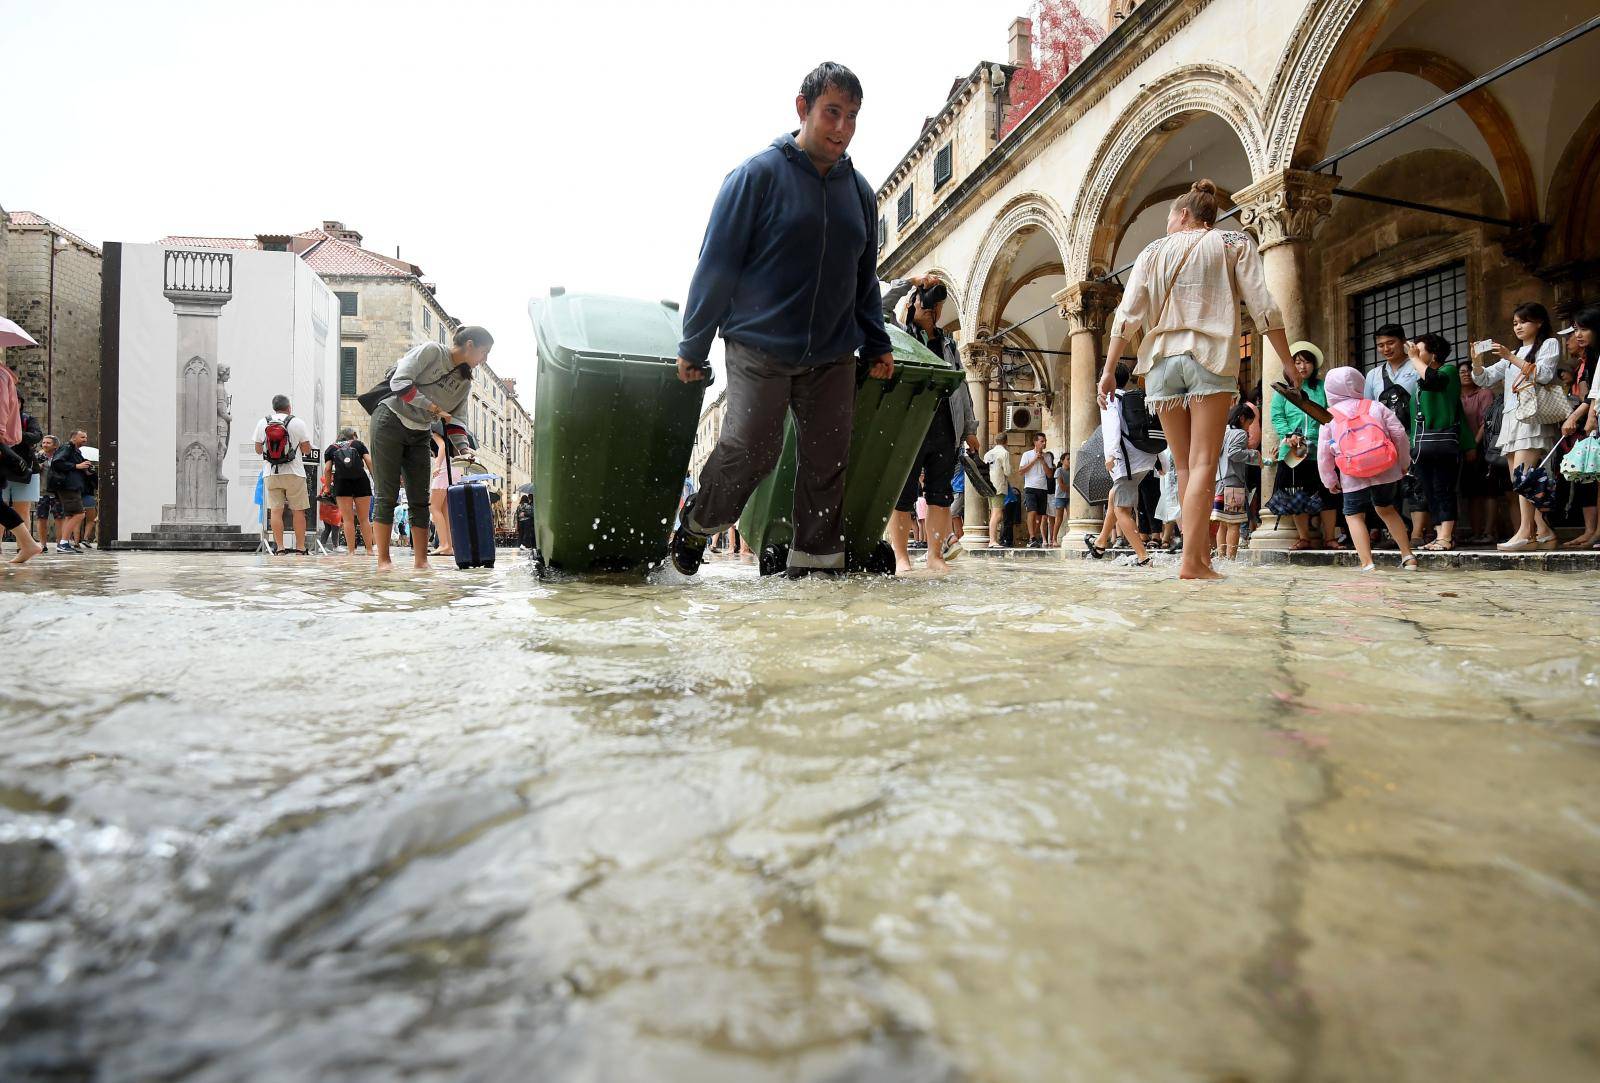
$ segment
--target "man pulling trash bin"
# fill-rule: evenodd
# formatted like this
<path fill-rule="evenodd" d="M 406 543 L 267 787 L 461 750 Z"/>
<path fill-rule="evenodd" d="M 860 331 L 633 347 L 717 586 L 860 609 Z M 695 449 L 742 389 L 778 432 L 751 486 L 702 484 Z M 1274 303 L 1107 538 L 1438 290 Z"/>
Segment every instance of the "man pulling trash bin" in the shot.
<path fill-rule="evenodd" d="M 857 350 L 878 379 L 890 377 L 894 367 L 891 343 L 884 328 L 876 269 L 875 196 L 845 152 L 853 136 L 863 93 L 857 76 L 837 63 L 825 62 L 805 77 L 795 103 L 801 126 L 728 174 L 715 201 L 685 308 L 677 371 L 685 383 L 706 378 L 710 344 L 719 331 L 724 339 L 728 384 L 724 426 L 674 535 L 671 561 L 683 575 L 698 571 L 708 539 L 734 524 L 749 497 L 781 457 L 786 416 L 792 408 L 798 435 L 793 538 L 786 569 L 791 577 L 845 569 L 842 503 L 854 402 Z"/>
<path fill-rule="evenodd" d="M 889 525 L 888 535 L 895 554 L 897 576 L 913 570 L 907 542 L 911 526 L 911 517 L 921 489 L 927 505 L 927 568 L 934 572 L 949 571 L 948 558 L 961 551 L 952 527 L 953 481 L 959 470 L 959 449 L 964 443 L 975 455 L 981 451 L 977 436 L 977 423 L 970 395 L 963 381 L 941 401 L 908 476 Z M 911 297 L 903 328 L 958 372 L 963 370 L 958 347 L 939 325 L 941 305 L 947 298 L 947 288 L 933 274 L 890 282 L 887 291 L 880 286 L 887 321 L 902 298 Z M 925 478 L 923 486 L 918 484 L 919 475 Z"/>

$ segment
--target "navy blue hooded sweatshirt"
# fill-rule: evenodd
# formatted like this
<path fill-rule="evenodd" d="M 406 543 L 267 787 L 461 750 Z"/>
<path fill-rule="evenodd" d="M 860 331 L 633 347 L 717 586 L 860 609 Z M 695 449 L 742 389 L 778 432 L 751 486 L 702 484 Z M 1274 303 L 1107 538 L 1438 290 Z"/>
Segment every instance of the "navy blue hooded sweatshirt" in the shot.
<path fill-rule="evenodd" d="M 860 350 L 870 359 L 892 352 L 884 327 L 876 268 L 876 238 L 870 214 L 876 203 L 871 189 L 845 155 L 822 177 L 792 136 L 787 134 L 728 174 L 715 201 L 685 307 L 679 355 L 689 362 L 704 364 L 716 333 L 800 367 L 819 366 Z"/>

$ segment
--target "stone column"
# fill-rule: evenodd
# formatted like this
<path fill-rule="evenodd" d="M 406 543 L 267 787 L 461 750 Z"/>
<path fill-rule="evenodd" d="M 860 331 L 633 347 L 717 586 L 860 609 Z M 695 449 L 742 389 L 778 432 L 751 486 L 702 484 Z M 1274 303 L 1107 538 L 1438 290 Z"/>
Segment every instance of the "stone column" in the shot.
<path fill-rule="evenodd" d="M 1235 202 L 1241 207 L 1240 224 L 1257 238 L 1262 256 L 1266 285 L 1283 315 L 1289 342 L 1310 338 L 1310 319 L 1306 294 L 1308 246 L 1317 227 L 1332 213 L 1332 191 L 1339 177 L 1291 169 L 1268 177 L 1236 193 Z M 1270 413 L 1275 394 L 1270 385 L 1284 378 L 1283 361 L 1261 335 L 1260 342 L 1263 423 L 1262 454 L 1276 459 L 1280 436 L 1273 428 Z M 1252 534 L 1251 548 L 1288 548 L 1297 537 L 1291 522 L 1278 523 L 1273 517 L 1264 515 L 1261 529 Z M 1276 466 L 1269 462 L 1262 467 L 1262 504 L 1271 497 Z M 1339 356 L 1329 343 L 1321 344 L 1330 359 Z"/>
<path fill-rule="evenodd" d="M 1070 435 L 1070 453 L 1074 458 L 1099 424 L 1099 412 L 1096 398 L 1104 334 L 1122 296 L 1122 288 L 1114 283 L 1080 282 L 1052 295 L 1059 307 L 1059 314 L 1069 322 L 1071 346 L 1067 429 Z M 1074 488 L 1069 495 L 1068 532 L 1089 531 L 1098 533 L 1102 519 Z"/>
<path fill-rule="evenodd" d="M 220 525 L 227 523 L 226 488 L 219 476 L 219 417 L 218 322 L 222 309 L 231 299 L 231 253 L 168 251 L 165 256 L 163 295 L 172 303 L 177 318 L 176 349 L 176 503 L 163 506 L 163 524 Z"/>
<path fill-rule="evenodd" d="M 985 343 L 978 342 L 962 346 L 967 386 L 978 422 L 978 439 L 983 453 L 987 453 L 991 445 L 991 432 L 989 418 L 989 388 L 999 360 L 999 351 Z M 969 485 L 965 488 L 964 503 L 963 544 L 973 549 L 990 545 L 988 502 Z"/>

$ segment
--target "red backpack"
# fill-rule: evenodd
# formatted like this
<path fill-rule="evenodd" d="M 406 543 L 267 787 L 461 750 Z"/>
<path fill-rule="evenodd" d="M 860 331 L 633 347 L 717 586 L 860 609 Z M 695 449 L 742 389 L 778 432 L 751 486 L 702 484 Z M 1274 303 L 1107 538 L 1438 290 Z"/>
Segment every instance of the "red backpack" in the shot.
<path fill-rule="evenodd" d="M 1393 467 L 1398 460 L 1398 452 L 1382 423 L 1371 415 L 1372 401 L 1363 399 L 1356 404 L 1353 414 L 1336 413 L 1330 424 L 1330 444 L 1337 468 L 1344 475 L 1355 478 L 1368 478 L 1376 476 Z"/>
<path fill-rule="evenodd" d="M 262 446 L 263 457 L 267 463 L 275 466 L 291 463 L 297 454 L 289 430 L 289 425 L 293 418 L 292 413 L 279 420 L 270 415 L 265 419 L 266 423 L 263 435 Z"/>

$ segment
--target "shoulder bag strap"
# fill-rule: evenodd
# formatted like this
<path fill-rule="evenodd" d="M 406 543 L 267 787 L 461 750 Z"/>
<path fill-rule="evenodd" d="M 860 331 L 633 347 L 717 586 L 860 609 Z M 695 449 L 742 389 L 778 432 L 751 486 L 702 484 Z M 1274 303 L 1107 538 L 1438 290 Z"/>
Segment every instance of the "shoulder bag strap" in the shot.
<path fill-rule="evenodd" d="M 1153 332 L 1163 319 L 1166 308 L 1176 284 L 1177 278 L 1194 252 L 1211 231 L 1207 230 L 1201 233 L 1200 237 L 1186 251 L 1169 278 L 1156 318 L 1149 326 L 1148 330 Z"/>

